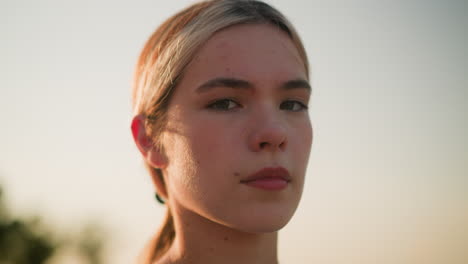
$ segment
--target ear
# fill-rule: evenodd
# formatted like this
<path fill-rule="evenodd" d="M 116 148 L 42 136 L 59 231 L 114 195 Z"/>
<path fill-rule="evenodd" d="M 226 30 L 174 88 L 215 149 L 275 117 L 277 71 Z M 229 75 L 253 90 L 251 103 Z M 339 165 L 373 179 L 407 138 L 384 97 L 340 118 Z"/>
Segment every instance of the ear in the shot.
<path fill-rule="evenodd" d="M 145 159 L 152 167 L 160 169 L 164 169 L 167 164 L 167 159 L 162 151 L 155 147 L 153 140 L 146 131 L 145 124 L 146 117 L 143 115 L 138 115 L 133 118 L 131 126 L 132 134 L 136 145 L 141 153 Z"/>

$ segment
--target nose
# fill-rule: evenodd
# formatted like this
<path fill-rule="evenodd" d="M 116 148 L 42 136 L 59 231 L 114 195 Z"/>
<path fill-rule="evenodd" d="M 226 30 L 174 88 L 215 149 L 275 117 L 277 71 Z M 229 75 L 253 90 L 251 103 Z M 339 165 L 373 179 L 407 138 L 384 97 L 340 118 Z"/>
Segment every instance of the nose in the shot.
<path fill-rule="evenodd" d="M 253 124 L 251 132 L 249 136 L 249 147 L 252 151 L 257 152 L 263 151 L 272 152 L 284 151 L 287 145 L 287 136 L 286 129 L 283 123 L 277 116 L 259 116 L 256 120 L 252 120 Z"/>

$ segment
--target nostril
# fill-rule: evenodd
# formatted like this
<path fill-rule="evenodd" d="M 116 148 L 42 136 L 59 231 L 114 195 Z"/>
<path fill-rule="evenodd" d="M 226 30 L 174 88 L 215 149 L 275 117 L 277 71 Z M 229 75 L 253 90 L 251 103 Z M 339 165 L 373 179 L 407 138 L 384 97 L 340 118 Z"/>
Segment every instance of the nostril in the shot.
<path fill-rule="evenodd" d="M 263 148 L 269 144 L 266 142 L 261 142 L 260 144 L 260 148 Z"/>

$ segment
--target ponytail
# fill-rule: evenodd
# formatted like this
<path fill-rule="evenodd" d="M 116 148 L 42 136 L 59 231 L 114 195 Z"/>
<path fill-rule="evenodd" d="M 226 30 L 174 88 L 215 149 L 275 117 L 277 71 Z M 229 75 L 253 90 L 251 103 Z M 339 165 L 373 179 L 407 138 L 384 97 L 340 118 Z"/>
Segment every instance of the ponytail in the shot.
<path fill-rule="evenodd" d="M 173 218 L 171 213 L 169 209 L 167 209 L 165 219 L 161 228 L 149 242 L 144 249 L 140 255 L 136 263 L 139 264 L 151 264 L 155 261 L 160 258 L 168 251 L 174 240 L 175 236 L 175 232 Z"/>
<path fill-rule="evenodd" d="M 173 218 L 170 210 L 168 207 L 166 214 L 164 222 L 160 230 L 156 236 L 153 250 L 152 251 L 152 255 L 151 260 L 153 261 L 159 258 L 165 253 L 168 251 L 174 240 L 175 236 L 175 232 Z"/>
<path fill-rule="evenodd" d="M 160 258 L 168 251 L 172 244 L 174 240 L 175 236 L 175 230 L 173 217 L 170 209 L 168 204 L 166 202 L 167 209 L 163 223 L 159 230 L 150 241 L 145 248 L 138 259 L 137 264 L 152 264 L 156 260 Z M 164 185 L 164 179 L 163 179 L 161 170 L 152 167 L 146 163 L 146 165 L 150 173 L 153 178 L 157 177 Z"/>

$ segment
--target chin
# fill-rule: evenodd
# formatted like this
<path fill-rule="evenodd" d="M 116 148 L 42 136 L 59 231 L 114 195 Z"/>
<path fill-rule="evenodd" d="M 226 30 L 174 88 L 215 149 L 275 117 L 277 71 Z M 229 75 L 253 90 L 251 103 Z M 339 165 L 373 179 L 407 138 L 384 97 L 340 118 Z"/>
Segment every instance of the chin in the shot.
<path fill-rule="evenodd" d="M 286 221 L 264 221 L 264 218 L 262 222 L 262 220 L 257 221 L 253 221 L 239 226 L 238 229 L 244 232 L 256 234 L 271 233 L 276 232 L 280 230 L 285 226 L 286 226 L 289 221 L 289 219 Z"/>
<path fill-rule="evenodd" d="M 263 225 L 259 226 L 251 226 L 249 229 L 243 230 L 245 232 L 255 234 L 261 234 L 272 233 L 280 231 L 287 223 L 286 223 L 278 225 L 278 224 Z"/>
<path fill-rule="evenodd" d="M 232 224 L 232 227 L 245 232 L 258 234 L 261 233 L 269 233 L 278 231 L 288 224 L 292 217 L 295 211 L 296 207 L 292 208 L 285 208 L 278 207 L 274 208 L 258 208 L 255 210 L 248 210 L 239 214 L 236 218 L 235 224 Z"/>

